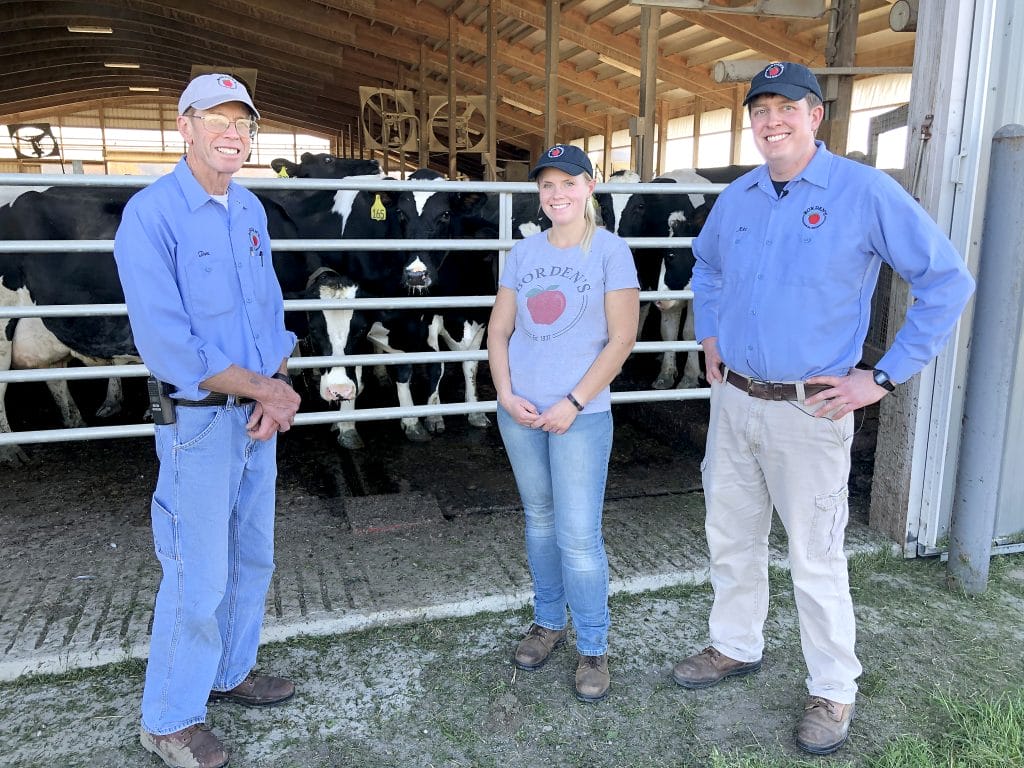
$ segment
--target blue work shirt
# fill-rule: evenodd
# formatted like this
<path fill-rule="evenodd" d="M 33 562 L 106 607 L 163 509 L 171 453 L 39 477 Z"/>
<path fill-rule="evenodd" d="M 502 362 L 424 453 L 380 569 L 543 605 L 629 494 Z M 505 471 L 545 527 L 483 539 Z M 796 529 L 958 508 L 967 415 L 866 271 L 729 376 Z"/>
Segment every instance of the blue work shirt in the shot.
<path fill-rule="evenodd" d="M 152 374 L 176 388 L 175 396 L 196 401 L 209 393 L 198 384 L 233 365 L 270 376 L 293 350 L 297 338 L 284 327 L 283 296 L 273 267 L 265 209 L 250 191 L 234 183 L 229 184 L 227 209 L 197 183 L 183 157 L 173 171 L 134 195 L 128 202 L 116 234 L 114 253 L 137 349 Z"/>
<path fill-rule="evenodd" d="M 733 182 L 719 197 L 692 249 L 696 258 L 692 281 L 696 339 L 717 338 L 722 362 L 746 376 L 769 381 L 801 381 L 817 375 L 846 375 L 861 359 L 871 313 L 871 301 L 882 260 L 910 284 L 914 300 L 892 345 L 876 365 L 899 384 L 920 371 L 943 347 L 973 291 L 975 283 L 954 247 L 920 205 L 886 174 L 871 167 L 831 154 L 819 140 L 816 153 L 806 168 L 788 183 L 780 200 L 764 164 Z"/>

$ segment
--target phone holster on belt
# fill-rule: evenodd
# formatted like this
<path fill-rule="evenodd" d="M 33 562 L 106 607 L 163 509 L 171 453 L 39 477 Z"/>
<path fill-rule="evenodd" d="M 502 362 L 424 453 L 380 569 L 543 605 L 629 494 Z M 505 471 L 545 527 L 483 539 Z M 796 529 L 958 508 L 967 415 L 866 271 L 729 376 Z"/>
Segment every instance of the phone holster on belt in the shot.
<path fill-rule="evenodd" d="M 150 411 L 154 424 L 161 425 L 167 425 L 174 424 L 176 420 L 176 408 L 174 399 L 170 397 L 169 392 L 170 386 L 150 375 L 147 380 L 147 388 L 150 406 Z"/>

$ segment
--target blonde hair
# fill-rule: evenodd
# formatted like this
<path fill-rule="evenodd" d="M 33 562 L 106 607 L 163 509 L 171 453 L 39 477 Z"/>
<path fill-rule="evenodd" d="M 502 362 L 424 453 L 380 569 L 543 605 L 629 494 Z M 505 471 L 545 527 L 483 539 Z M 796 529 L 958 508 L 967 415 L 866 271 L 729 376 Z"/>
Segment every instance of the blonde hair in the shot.
<path fill-rule="evenodd" d="M 580 243 L 581 252 L 586 256 L 589 252 L 594 234 L 597 228 L 597 213 L 596 200 L 595 196 L 591 194 L 584 209 L 584 221 L 585 227 L 583 237 Z M 593 180 L 589 173 L 584 172 L 582 175 L 586 178 L 588 182 Z"/>

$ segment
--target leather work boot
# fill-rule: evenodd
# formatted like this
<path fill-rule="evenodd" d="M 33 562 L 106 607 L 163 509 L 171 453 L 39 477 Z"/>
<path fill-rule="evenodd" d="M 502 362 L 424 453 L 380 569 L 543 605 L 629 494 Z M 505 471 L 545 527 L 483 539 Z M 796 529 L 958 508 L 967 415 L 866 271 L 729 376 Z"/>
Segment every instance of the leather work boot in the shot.
<path fill-rule="evenodd" d="M 800 748 L 810 753 L 818 755 L 828 755 L 838 750 L 847 740 L 855 708 L 854 703 L 842 704 L 819 696 L 810 696 L 807 701 L 804 713 L 796 732 L 797 743 Z"/>
<path fill-rule="evenodd" d="M 257 675 L 251 672 L 248 676 L 233 689 L 226 691 L 210 691 L 209 702 L 225 701 L 248 706 L 265 706 L 281 703 L 291 698 L 295 692 L 295 686 L 291 681 L 277 677 Z"/>
<path fill-rule="evenodd" d="M 205 723 L 198 723 L 170 734 L 160 735 L 151 734 L 142 729 L 140 733 L 140 742 L 145 749 L 161 758 L 166 765 L 172 768 L 221 768 L 228 764 L 229 756 L 221 742 Z"/>
<path fill-rule="evenodd" d="M 673 670 L 673 678 L 678 685 L 691 689 L 701 689 L 713 686 L 728 677 L 746 675 L 759 671 L 761 667 L 761 660 L 750 662 L 741 662 L 726 656 L 713 647 L 709 646 L 697 654 L 691 656 L 678 663 Z"/>
<path fill-rule="evenodd" d="M 610 678 L 607 653 L 599 656 L 581 655 L 575 677 L 575 683 L 576 697 L 581 701 L 589 703 L 596 703 L 607 697 L 610 687 Z"/>
<path fill-rule="evenodd" d="M 539 669 L 545 664 L 554 649 L 564 645 L 567 629 L 555 630 L 542 627 L 534 623 L 522 641 L 518 645 L 513 659 L 515 666 L 523 670 L 532 671 Z"/>

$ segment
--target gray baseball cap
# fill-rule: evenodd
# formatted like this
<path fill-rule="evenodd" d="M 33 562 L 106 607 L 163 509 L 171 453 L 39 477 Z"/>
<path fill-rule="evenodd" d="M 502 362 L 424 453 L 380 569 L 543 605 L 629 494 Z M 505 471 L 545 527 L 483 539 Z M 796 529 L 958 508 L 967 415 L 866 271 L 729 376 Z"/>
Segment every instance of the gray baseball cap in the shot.
<path fill-rule="evenodd" d="M 205 110 L 232 101 L 237 101 L 246 105 L 258 120 L 260 116 L 245 86 L 232 75 L 219 73 L 198 75 L 190 82 L 181 95 L 178 106 L 179 114 L 184 114 L 188 108 L 201 109 Z"/>

